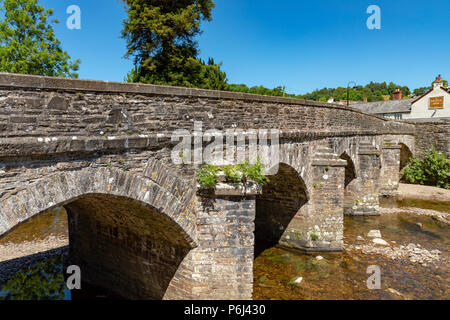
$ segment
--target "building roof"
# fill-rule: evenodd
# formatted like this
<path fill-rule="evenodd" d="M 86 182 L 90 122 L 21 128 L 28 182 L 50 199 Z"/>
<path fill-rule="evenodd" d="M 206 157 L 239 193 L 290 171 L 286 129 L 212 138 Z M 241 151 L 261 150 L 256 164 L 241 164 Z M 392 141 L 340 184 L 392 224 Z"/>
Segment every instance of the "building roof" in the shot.
<path fill-rule="evenodd" d="M 429 93 L 433 92 L 436 88 L 434 88 L 430 90 L 424 94 L 416 98 L 412 101 L 412 105 L 413 104 L 429 94 Z M 445 87 L 441 86 L 438 88 L 440 88 L 444 91 L 450 94 L 450 87 Z"/>
<path fill-rule="evenodd" d="M 352 105 L 352 107 L 360 110 L 367 113 L 374 114 L 402 113 L 410 112 L 413 99 L 403 99 L 401 100 L 395 100 L 381 101 L 365 103 L 361 103 Z"/>
<path fill-rule="evenodd" d="M 450 122 L 450 117 L 437 117 L 435 118 L 411 118 L 405 119 L 405 120 L 413 122 Z"/>

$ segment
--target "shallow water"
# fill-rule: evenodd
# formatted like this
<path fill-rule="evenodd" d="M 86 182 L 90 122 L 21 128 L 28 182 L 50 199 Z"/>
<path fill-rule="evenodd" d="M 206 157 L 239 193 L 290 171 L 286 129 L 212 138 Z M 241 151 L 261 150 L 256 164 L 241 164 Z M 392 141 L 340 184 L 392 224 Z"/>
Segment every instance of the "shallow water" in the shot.
<path fill-rule="evenodd" d="M 437 202 L 425 200 L 415 199 L 398 199 L 387 197 L 380 197 L 380 206 L 387 208 L 406 208 L 411 207 L 425 209 L 438 211 L 443 212 L 450 212 L 450 202 Z"/>
<path fill-rule="evenodd" d="M 254 299 L 287 299 L 291 300 L 312 299 L 395 299 L 403 298 L 408 299 L 450 299 L 450 267 L 442 260 L 449 258 L 450 235 L 447 226 L 429 217 L 417 216 L 405 214 L 390 214 L 377 217 L 345 217 L 344 234 L 346 243 L 356 245 L 356 237 L 361 236 L 366 239 L 364 243 L 370 243 L 371 239 L 366 236 L 369 231 L 375 229 L 380 230 L 383 238 L 391 243 L 395 241 L 395 246 L 406 245 L 410 243 L 419 244 L 427 250 L 437 249 L 442 251 L 441 260 L 437 264 L 425 267 L 419 264 L 406 261 L 396 261 L 380 255 L 369 255 L 353 251 L 346 251 L 339 253 L 304 254 L 285 250 L 277 247 L 266 250 L 255 260 L 254 273 Z M 379 266 L 381 270 L 381 290 L 369 290 L 366 283 L 369 276 L 366 269 L 372 265 Z M 294 280 L 300 277 L 304 278 L 299 285 L 295 285 Z M 403 297 L 391 292 L 387 289 L 394 289 L 401 293 Z M 319 261 L 316 257 L 320 255 L 325 259 Z M 423 224 L 421 229 L 417 223 Z"/>
<path fill-rule="evenodd" d="M 48 211 L 36 217 L 34 217 L 16 227 L 8 233 L 0 238 L 0 245 L 4 245 L 8 243 L 20 244 L 21 243 L 35 241 L 44 240 L 51 236 L 66 238 L 68 237 L 68 227 L 67 214 L 64 208 L 57 208 L 57 209 Z"/>
<path fill-rule="evenodd" d="M 395 261 L 380 255 L 369 255 L 358 252 L 307 254 L 290 251 L 276 247 L 264 251 L 255 259 L 254 270 L 254 299 L 287 299 L 291 300 L 314 299 L 450 299 L 450 278 L 449 267 L 443 260 L 449 261 L 450 237 L 448 226 L 429 217 L 404 214 L 388 214 L 377 217 L 345 217 L 344 235 L 346 244 L 355 245 L 357 236 L 361 236 L 367 240 L 363 243 L 369 243 L 371 239 L 366 236 L 369 231 L 375 229 L 380 230 L 383 238 L 396 246 L 412 243 L 419 244 L 425 249 L 442 251 L 441 261 L 435 265 L 424 266 L 406 261 Z M 58 255 L 36 263 L 32 267 L 23 269 L 13 275 L 9 281 L 0 288 L 0 299 L 90 299 L 121 298 L 112 295 L 101 289 L 82 284 L 83 290 L 69 291 L 64 283 L 66 255 Z M 63 209 L 48 212 L 28 221 L 0 239 L 0 245 L 8 243 L 20 243 L 45 239 L 51 235 L 58 237 L 67 237 L 67 215 Z M 406 202 L 383 202 L 382 206 L 417 207 L 449 212 L 450 204 L 430 204 L 418 200 Z M 370 275 L 366 272 L 369 265 L 378 265 L 381 270 L 381 290 L 368 290 L 366 283 L 367 279 Z M 299 286 L 293 282 L 299 277 L 304 278 Z M 387 290 L 394 289 L 403 295 L 399 296 Z M 323 256 L 323 260 L 316 260 L 317 255 Z"/>

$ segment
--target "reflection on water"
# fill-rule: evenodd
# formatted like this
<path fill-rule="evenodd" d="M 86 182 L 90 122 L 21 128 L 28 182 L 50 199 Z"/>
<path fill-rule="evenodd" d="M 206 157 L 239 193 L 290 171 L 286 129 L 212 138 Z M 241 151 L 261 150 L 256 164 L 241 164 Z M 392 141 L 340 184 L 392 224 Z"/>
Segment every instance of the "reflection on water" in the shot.
<path fill-rule="evenodd" d="M 356 246 L 356 237 L 361 236 L 370 242 L 366 235 L 371 229 L 381 230 L 382 238 L 397 245 L 418 244 L 429 250 L 437 249 L 443 252 L 441 262 L 436 265 L 424 266 L 403 261 L 394 261 L 380 255 L 366 255 L 356 251 L 337 253 L 320 253 L 322 260 L 317 259 L 318 254 L 306 254 L 290 251 L 276 247 L 264 251 L 255 259 L 254 270 L 254 299 L 287 299 L 291 300 L 312 299 L 396 299 L 400 298 L 391 288 L 401 293 L 404 299 L 450 299 L 450 287 L 449 266 L 443 261 L 449 261 L 450 239 L 447 226 L 429 217 L 404 214 L 390 214 L 378 217 L 346 217 L 344 231 L 345 243 Z M 67 255 L 63 254 L 48 258 L 16 273 L 5 283 L 0 285 L 0 299 L 29 299 L 33 300 L 44 299 L 119 299 L 100 288 L 95 288 L 83 283 L 81 291 L 76 290 L 72 291 L 68 290 L 65 283 L 65 271 Z M 48 238 L 48 236 L 67 237 L 67 215 L 63 209 L 45 213 L 27 222 L 1 239 L 0 245 L 8 243 L 21 243 Z M 369 276 L 366 272 L 369 265 L 378 265 L 381 269 L 381 290 L 368 290 L 365 282 Z M 430 209 L 450 211 L 450 204 L 434 204 L 412 201 L 395 203 L 396 207 L 423 206 Z M 303 278 L 300 284 L 294 283 L 299 277 Z"/>
<path fill-rule="evenodd" d="M 66 268 L 65 255 L 57 255 L 36 263 L 31 267 L 23 269 L 18 272 L 9 280 L 4 284 L 0 291 L 0 300 L 70 300 L 115 299 L 120 299 L 120 297 L 112 294 L 101 288 L 90 285 L 86 283 L 81 283 L 81 290 L 69 290 L 66 284 L 65 273 Z"/>
<path fill-rule="evenodd" d="M 65 253 L 52 256 L 36 262 L 30 266 L 22 269 L 15 273 L 6 283 L 0 284 L 0 300 L 72 300 L 95 299 L 120 299 L 120 297 L 112 294 L 101 288 L 90 285 L 86 283 L 82 283 L 81 290 L 68 290 L 65 278 L 67 276 L 66 271 L 68 263 L 68 255 L 67 250 L 58 250 Z M 0 245 L 25 244 L 32 246 L 36 242 L 54 237 L 64 239 L 68 238 L 68 229 L 67 214 L 63 207 L 57 209 L 48 211 L 25 222 L 0 239 Z M 0 263 L 0 273 L 5 267 L 5 263 Z"/>
<path fill-rule="evenodd" d="M 3 286 L 0 292 L 0 298 L 8 300 L 65 300 L 70 299 L 70 292 L 65 285 L 63 269 L 63 256 L 55 256 L 43 261 L 36 263 L 33 267 L 20 270 Z"/>

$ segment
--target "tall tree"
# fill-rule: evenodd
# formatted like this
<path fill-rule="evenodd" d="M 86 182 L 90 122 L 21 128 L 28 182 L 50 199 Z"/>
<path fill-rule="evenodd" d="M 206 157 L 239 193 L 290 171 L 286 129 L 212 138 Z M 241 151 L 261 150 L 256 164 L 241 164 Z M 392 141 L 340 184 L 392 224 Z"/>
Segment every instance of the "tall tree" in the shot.
<path fill-rule="evenodd" d="M 123 38 L 127 40 L 127 52 L 125 56 L 134 58 L 135 67 L 128 75 L 128 81 L 196 87 L 200 87 L 212 89 L 223 89 L 226 83 L 226 75 L 220 70 L 220 66 L 212 63 L 205 63 L 198 58 L 198 45 L 195 37 L 201 33 L 200 27 L 201 21 L 206 20 L 211 21 L 211 12 L 215 5 L 212 0 L 179 0 L 175 1 L 159 0 L 124 0 L 127 5 L 128 18 L 124 22 L 122 33 Z"/>
<path fill-rule="evenodd" d="M 80 60 L 72 61 L 68 53 L 62 49 L 61 43 L 56 37 L 51 23 L 59 23 L 57 19 L 49 21 L 53 13 L 53 9 L 45 10 L 43 6 L 39 5 L 37 0 L 3 0 L 3 6 L 0 8 L 3 18 L 0 22 L 0 71 L 5 72 L 77 78 Z"/>

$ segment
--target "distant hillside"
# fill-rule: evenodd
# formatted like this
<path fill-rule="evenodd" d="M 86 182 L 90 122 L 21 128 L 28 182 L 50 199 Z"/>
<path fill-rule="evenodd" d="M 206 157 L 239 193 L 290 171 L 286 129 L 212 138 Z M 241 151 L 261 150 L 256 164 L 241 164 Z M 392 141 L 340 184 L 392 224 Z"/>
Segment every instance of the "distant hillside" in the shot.
<path fill-rule="evenodd" d="M 399 85 L 392 82 L 388 85 L 386 82 L 380 83 L 372 82 L 364 86 L 358 86 L 349 90 L 349 100 L 356 101 L 363 101 L 366 97 L 368 102 L 377 101 L 383 101 L 386 97 L 390 97 L 394 91 L 398 88 L 401 90 L 404 98 L 411 96 L 412 92 L 408 87 Z M 346 100 L 347 98 L 347 88 L 341 87 L 336 88 L 328 88 L 318 89 L 310 93 L 299 95 L 285 93 L 285 96 L 294 98 L 327 102 L 332 96 L 335 101 Z M 276 96 L 283 96 L 283 87 L 281 86 L 271 89 L 266 88 L 262 86 L 247 87 L 245 84 L 227 84 L 225 90 L 237 92 L 258 94 Z M 422 87 L 414 90 L 413 94 L 417 96 L 421 95 L 429 90 L 432 87 Z"/>

